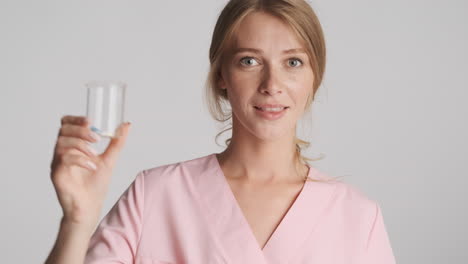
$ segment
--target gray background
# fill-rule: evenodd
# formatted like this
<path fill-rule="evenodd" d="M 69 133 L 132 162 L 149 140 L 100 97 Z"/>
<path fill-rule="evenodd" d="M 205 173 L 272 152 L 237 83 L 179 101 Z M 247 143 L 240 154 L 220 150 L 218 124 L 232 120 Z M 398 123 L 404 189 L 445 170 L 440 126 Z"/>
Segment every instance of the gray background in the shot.
<path fill-rule="evenodd" d="M 49 167 L 61 117 L 67 114 L 84 116 L 86 101 L 84 83 L 92 79 L 116 79 L 128 82 L 126 120 L 134 122 L 127 143 L 119 158 L 106 201 L 103 215 L 108 211 L 140 170 L 223 151 L 214 141 L 214 135 L 223 128 L 211 119 L 202 101 L 203 85 L 208 69 L 208 51 L 212 30 L 218 14 L 225 2 L 217 0 L 203 1 L 13 1 L 0 0 L 1 168 L 2 174 L 0 246 L 4 263 L 40 263 L 45 260 L 56 238 L 61 211 L 49 175 Z M 468 24 L 468 2 L 460 0 L 432 1 L 413 0 L 377 1 L 366 0 L 344 1 L 317 0 L 312 3 L 324 27 L 328 50 L 328 65 L 324 82 L 312 111 L 300 124 L 299 135 L 313 144 L 306 152 L 310 157 L 327 156 L 313 165 L 332 175 L 347 175 L 344 180 L 356 186 L 381 205 L 386 225 L 398 263 L 468 263 L 467 200 L 468 128 L 467 124 Z M 219 143 L 223 144 L 230 132 L 221 137 Z"/>

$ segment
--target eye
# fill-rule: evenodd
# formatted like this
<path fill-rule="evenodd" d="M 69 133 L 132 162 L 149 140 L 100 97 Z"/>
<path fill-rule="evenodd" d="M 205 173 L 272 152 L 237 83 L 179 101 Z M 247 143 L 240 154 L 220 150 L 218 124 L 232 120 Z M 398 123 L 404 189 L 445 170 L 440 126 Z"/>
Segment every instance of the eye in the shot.
<path fill-rule="evenodd" d="M 241 62 L 241 64 L 249 66 L 252 65 L 253 61 L 254 61 L 256 60 L 252 57 L 245 57 L 240 60 Z M 245 61 L 248 63 L 243 63 Z"/>
<path fill-rule="evenodd" d="M 303 62 L 301 62 L 303 61 L 297 58 L 290 58 L 292 59 L 288 61 L 291 62 L 291 61 L 295 62 L 293 61 L 300 62 L 301 66 Z M 292 65 L 291 64 L 290 62 L 289 64 L 290 66 L 295 67 L 297 66 L 294 66 L 298 64 L 297 63 Z"/>

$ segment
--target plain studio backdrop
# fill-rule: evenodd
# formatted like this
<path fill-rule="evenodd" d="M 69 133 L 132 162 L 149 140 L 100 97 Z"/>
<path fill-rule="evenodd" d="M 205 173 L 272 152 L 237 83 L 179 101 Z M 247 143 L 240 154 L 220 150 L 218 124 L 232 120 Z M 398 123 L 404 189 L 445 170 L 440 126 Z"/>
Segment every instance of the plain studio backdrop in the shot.
<path fill-rule="evenodd" d="M 214 141 L 215 136 L 223 127 L 210 118 L 202 98 L 208 66 L 208 52 L 211 35 L 219 12 L 226 2 L 217 0 L 195 1 L 26 1 L 0 0 L 0 58 L 1 168 L 2 173 L 0 246 L 3 263 L 43 263 L 55 241 L 62 212 L 50 179 L 50 164 L 61 118 L 65 115 L 85 115 L 86 99 L 85 82 L 95 79 L 120 80 L 128 83 L 125 119 L 132 122 L 132 128 L 115 170 L 102 214 L 104 216 L 140 170 L 223 151 Z M 326 156 L 312 165 L 334 176 L 344 176 L 344 181 L 357 187 L 381 205 L 386 227 L 398 263 L 468 263 L 468 202 L 466 190 L 468 186 L 468 83 L 468 2 L 460 0 L 434 1 L 413 0 L 379 1 L 364 0 L 348 1 L 311 1 L 323 25 L 328 51 L 328 58 L 325 78 L 311 112 L 299 123 L 298 135 L 312 144 L 304 153 L 310 157 Z M 223 146 L 229 132 L 220 137 L 218 143 Z"/>

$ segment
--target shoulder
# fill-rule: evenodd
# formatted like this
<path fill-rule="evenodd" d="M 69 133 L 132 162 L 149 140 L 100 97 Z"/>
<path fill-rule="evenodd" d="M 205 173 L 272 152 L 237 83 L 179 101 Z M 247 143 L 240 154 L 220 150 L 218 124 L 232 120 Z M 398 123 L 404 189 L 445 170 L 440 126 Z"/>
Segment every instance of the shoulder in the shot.
<path fill-rule="evenodd" d="M 369 222 L 374 218 L 379 209 L 379 205 L 377 201 L 368 195 L 358 186 L 341 180 L 336 179 L 321 171 L 316 169 L 315 178 L 329 180 L 329 182 L 323 184 L 330 185 L 334 188 L 332 197 L 331 198 L 331 208 L 341 215 L 345 215 L 350 220 L 353 218 L 362 223 L 362 221 Z"/>
<path fill-rule="evenodd" d="M 366 207 L 371 206 L 376 202 L 372 198 L 367 195 L 361 188 L 354 184 L 340 180 L 336 182 L 336 194 L 338 198 L 352 205 L 360 207 Z"/>
<path fill-rule="evenodd" d="M 196 175 L 201 173 L 209 167 L 210 163 L 210 158 L 212 154 L 208 154 L 206 155 L 200 156 L 190 159 L 182 160 L 174 162 L 162 164 L 160 165 L 147 168 L 140 171 L 139 175 L 143 180 L 147 189 L 149 187 L 153 189 L 154 186 L 158 186 L 166 188 L 169 186 L 181 186 L 177 184 L 170 184 L 176 182 L 186 182 L 188 177 L 191 177 L 191 175 Z"/>
<path fill-rule="evenodd" d="M 344 182 L 339 180 L 336 184 L 337 186 L 335 196 L 336 194 L 336 199 L 340 200 L 344 205 L 354 211 L 363 213 L 368 214 L 373 212 L 377 203 L 374 199 L 370 197 L 362 191 L 362 189 L 353 184 Z"/>

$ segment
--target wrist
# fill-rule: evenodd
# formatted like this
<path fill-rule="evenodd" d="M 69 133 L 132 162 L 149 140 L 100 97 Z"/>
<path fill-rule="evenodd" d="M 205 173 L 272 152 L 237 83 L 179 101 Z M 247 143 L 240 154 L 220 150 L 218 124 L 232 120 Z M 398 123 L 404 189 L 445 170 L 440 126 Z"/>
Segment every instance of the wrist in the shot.
<path fill-rule="evenodd" d="M 77 222 L 67 218 L 65 216 L 61 218 L 60 225 L 60 230 L 66 233 L 78 233 L 83 235 L 84 236 L 91 237 L 92 233 L 93 233 L 96 226 L 95 222 L 91 223 Z"/>

